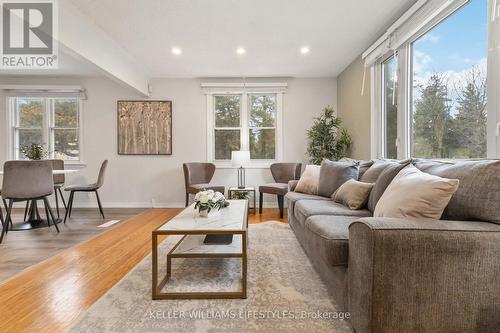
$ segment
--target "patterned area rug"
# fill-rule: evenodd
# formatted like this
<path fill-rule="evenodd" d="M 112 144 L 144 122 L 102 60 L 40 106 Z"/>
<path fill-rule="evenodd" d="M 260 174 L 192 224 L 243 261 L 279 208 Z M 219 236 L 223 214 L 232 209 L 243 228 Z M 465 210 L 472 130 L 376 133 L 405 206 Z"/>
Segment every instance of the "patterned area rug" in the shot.
<path fill-rule="evenodd" d="M 306 256 L 288 225 L 280 222 L 268 222 L 249 225 L 248 298 L 229 300 L 151 300 L 151 256 L 147 257 L 91 307 L 83 315 L 71 331 L 77 332 L 258 332 L 351 332 L 349 324 L 345 319 L 346 314 L 337 310 L 323 283 Z M 173 285 L 169 288 L 189 291 L 221 289 L 230 290 L 239 287 L 238 281 L 241 271 L 241 262 L 238 258 L 220 259 L 192 259 L 173 259 L 172 278 Z M 160 246 L 160 266 L 164 266 L 164 254 L 174 245 L 177 238 L 169 237 Z"/>

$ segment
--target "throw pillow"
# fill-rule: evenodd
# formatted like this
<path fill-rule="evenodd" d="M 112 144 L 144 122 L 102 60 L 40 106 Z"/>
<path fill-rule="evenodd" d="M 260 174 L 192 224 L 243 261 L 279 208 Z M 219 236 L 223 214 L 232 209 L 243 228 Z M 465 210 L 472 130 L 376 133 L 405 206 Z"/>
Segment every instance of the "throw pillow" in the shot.
<path fill-rule="evenodd" d="M 358 162 L 336 162 L 325 159 L 321 163 L 319 179 L 318 191 L 318 195 L 326 197 L 330 197 L 343 183 L 350 179 L 358 179 Z"/>
<path fill-rule="evenodd" d="M 374 217 L 413 218 L 423 218 L 440 219 L 443 212 L 459 185 L 459 180 L 443 178 L 422 172 L 412 165 L 409 165 L 398 173 L 398 174 L 389 185 L 378 202 L 374 212 Z"/>
<path fill-rule="evenodd" d="M 318 192 L 318 187 L 320 170 L 320 166 L 314 165 L 307 165 L 295 188 L 295 192 L 299 192 L 308 194 L 312 194 L 316 195 Z"/>
<path fill-rule="evenodd" d="M 368 169 L 374 164 L 374 162 L 373 160 L 370 160 L 366 161 L 360 161 L 359 164 L 359 170 L 358 179 L 360 180 Z"/>
<path fill-rule="evenodd" d="M 411 162 L 410 159 L 402 161 L 386 159 L 381 159 L 377 160 L 374 160 L 371 166 L 360 176 L 359 180 L 363 182 L 371 183 L 375 183 L 380 175 L 385 169 L 387 167 L 391 165 L 400 164 L 407 164 Z"/>
<path fill-rule="evenodd" d="M 372 212 L 374 211 L 377 204 L 386 189 L 399 172 L 409 164 L 409 161 L 404 161 L 400 163 L 391 163 L 386 166 L 380 174 L 375 182 L 375 184 L 369 196 L 367 208 Z"/>
<path fill-rule="evenodd" d="M 335 192 L 332 196 L 332 200 L 338 203 L 344 204 L 344 205 L 349 207 L 351 210 L 355 210 L 363 208 L 366 204 L 371 191 L 375 184 L 373 183 L 365 183 L 350 179 L 340 186 Z"/>

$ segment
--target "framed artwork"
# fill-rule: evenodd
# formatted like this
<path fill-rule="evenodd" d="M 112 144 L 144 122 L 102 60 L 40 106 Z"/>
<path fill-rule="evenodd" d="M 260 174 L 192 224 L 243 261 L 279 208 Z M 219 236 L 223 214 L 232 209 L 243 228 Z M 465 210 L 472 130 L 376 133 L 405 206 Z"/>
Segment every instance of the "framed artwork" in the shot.
<path fill-rule="evenodd" d="M 118 154 L 123 155 L 172 155 L 172 101 L 145 100 L 141 101 L 122 100 L 117 102 L 118 118 Z"/>

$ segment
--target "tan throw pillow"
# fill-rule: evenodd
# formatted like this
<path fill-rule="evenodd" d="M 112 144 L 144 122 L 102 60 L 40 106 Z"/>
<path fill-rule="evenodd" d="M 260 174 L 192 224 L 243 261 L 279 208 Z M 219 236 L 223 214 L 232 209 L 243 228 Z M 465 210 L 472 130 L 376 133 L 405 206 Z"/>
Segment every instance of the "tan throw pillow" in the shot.
<path fill-rule="evenodd" d="M 298 192 L 317 195 L 318 191 L 319 178 L 320 170 L 320 166 L 314 165 L 307 165 L 304 172 L 300 178 L 298 183 L 295 189 L 296 192 Z"/>
<path fill-rule="evenodd" d="M 365 183 L 350 179 L 340 186 L 332 196 L 332 200 L 338 203 L 340 203 L 348 207 L 352 210 L 362 209 L 366 204 L 368 200 L 371 191 L 375 184 L 373 183 Z"/>
<path fill-rule="evenodd" d="M 411 218 L 423 218 L 440 219 L 443 212 L 459 185 L 459 180 L 443 178 L 422 172 L 412 165 L 402 169 L 389 185 L 377 203 L 374 213 L 374 217 Z"/>

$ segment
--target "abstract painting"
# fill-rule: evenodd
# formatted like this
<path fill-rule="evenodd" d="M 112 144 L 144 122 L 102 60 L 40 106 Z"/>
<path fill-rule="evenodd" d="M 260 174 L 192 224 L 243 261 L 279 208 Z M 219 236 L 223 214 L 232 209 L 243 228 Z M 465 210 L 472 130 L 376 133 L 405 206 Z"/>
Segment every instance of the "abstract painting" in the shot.
<path fill-rule="evenodd" d="M 118 154 L 123 155 L 172 155 L 172 101 L 130 101 L 124 100 L 117 102 L 118 116 Z"/>

